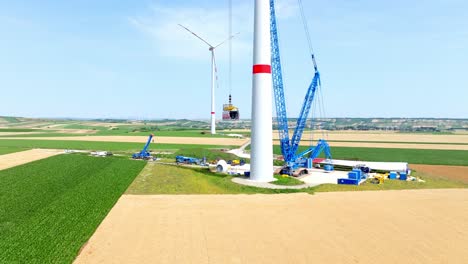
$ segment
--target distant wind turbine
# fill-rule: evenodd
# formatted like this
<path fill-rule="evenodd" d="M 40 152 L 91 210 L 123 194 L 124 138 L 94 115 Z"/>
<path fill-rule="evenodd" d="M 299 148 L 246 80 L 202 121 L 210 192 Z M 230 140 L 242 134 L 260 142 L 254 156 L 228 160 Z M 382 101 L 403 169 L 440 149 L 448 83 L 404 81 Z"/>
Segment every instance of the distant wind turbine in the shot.
<path fill-rule="evenodd" d="M 186 27 L 180 24 L 177 24 L 181 27 L 186 30 L 193 35 L 209 46 L 209 50 L 211 53 L 211 81 L 212 79 L 211 86 L 211 133 L 212 135 L 216 134 L 215 115 L 215 92 L 216 72 L 217 72 L 215 56 L 214 50 L 221 45 L 235 37 L 235 36 L 239 34 L 239 32 L 231 36 L 225 40 L 214 46 L 209 43 L 198 35 Z"/>

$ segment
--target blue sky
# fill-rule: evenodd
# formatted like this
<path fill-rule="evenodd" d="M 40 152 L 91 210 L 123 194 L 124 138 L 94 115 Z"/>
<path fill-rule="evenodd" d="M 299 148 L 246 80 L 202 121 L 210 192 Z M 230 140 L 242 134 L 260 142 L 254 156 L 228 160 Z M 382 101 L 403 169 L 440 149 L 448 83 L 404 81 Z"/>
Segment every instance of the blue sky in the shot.
<path fill-rule="evenodd" d="M 0 1 L 0 115 L 36 117 L 129 118 L 210 118 L 210 57 L 206 46 L 179 28 L 176 23 L 184 24 L 212 43 L 222 41 L 228 34 L 228 1 L 112 1 L 108 0 L 54 1 Z M 468 19 L 466 15 L 468 2 L 463 0 L 375 1 L 371 0 L 349 1 L 341 0 L 321 1 L 303 0 L 323 83 L 323 99 L 326 117 L 439 117 L 468 118 Z M 290 117 L 296 117 L 313 74 L 305 37 L 295 0 L 278 0 L 279 29 L 288 112 Z M 242 118 L 250 118 L 251 85 L 253 0 L 233 1 L 233 30 L 241 32 L 233 41 L 232 82 L 233 102 L 240 107 Z M 228 69 L 228 45 L 217 49 L 219 84 L 217 90 L 217 117 L 221 118 L 221 109 L 229 94 Z"/>

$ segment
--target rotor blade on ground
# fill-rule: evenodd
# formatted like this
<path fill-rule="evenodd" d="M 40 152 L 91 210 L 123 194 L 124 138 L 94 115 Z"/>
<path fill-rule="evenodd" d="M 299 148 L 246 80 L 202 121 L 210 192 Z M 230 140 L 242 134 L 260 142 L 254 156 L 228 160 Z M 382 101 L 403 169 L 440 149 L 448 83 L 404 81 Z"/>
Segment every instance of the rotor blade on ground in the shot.
<path fill-rule="evenodd" d="M 216 48 L 228 41 L 233 38 L 237 35 L 241 33 L 240 32 L 236 32 L 238 33 L 234 34 L 217 45 L 213 47 Z"/>
<path fill-rule="evenodd" d="M 178 25 L 186 30 L 202 41 L 207 44 L 210 48 L 214 47 L 205 40 L 192 31 L 186 27 L 180 24 L 178 24 Z"/>

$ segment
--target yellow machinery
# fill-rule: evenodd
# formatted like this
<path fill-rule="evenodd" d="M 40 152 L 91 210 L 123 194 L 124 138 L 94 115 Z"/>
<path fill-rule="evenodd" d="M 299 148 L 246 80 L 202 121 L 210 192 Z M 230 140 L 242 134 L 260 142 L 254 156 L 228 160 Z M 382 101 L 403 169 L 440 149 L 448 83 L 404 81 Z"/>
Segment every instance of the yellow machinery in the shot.
<path fill-rule="evenodd" d="M 385 179 L 387 178 L 387 175 L 385 174 L 381 174 L 379 173 L 375 175 L 374 178 L 371 179 L 371 182 L 375 184 L 383 184 Z"/>

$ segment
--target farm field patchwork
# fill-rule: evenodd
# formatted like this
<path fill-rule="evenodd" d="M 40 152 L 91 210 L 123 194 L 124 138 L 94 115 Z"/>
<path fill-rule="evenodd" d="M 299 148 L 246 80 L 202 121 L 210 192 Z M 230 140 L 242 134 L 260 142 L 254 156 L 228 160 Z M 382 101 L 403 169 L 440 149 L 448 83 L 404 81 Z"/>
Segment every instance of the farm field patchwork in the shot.
<path fill-rule="evenodd" d="M 146 138 L 139 143 L 129 142 L 110 142 L 88 141 L 70 141 L 48 140 L 34 140 L 4 139 L 0 139 L 0 148 L 14 147 L 31 148 L 41 148 L 64 149 L 91 150 L 100 150 L 117 151 L 132 152 L 141 150 L 141 149 L 148 138 Z M 195 148 L 232 148 L 232 146 L 205 145 L 185 144 L 160 144 L 156 143 L 150 145 L 150 149 L 155 150 L 171 150 Z"/>
<path fill-rule="evenodd" d="M 17 263 L 26 260 L 30 263 L 70 263 L 76 256 L 80 248 L 88 239 L 124 191 L 144 166 L 145 162 L 131 160 L 119 158 L 98 158 L 74 154 L 72 155 L 61 155 L 9 169 L 0 172 L 0 263 Z"/>
<path fill-rule="evenodd" d="M 62 141 L 85 141 L 108 142 L 146 142 L 147 136 L 71 136 L 69 137 L 2 137 L 1 140 L 47 140 L 51 141 L 55 140 Z M 162 137 L 154 136 L 154 143 L 171 144 L 186 144 L 209 145 L 234 146 L 239 146 L 243 144 L 248 141 L 247 139 L 229 138 L 213 138 L 191 137 Z"/>

